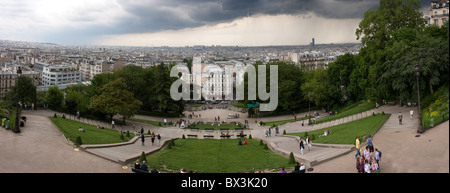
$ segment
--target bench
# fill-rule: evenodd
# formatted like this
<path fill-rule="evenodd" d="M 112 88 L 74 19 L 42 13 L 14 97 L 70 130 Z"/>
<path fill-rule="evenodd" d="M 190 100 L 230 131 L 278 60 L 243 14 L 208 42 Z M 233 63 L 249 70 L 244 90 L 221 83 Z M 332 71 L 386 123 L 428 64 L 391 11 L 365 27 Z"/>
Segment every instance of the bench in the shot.
<path fill-rule="evenodd" d="M 388 105 L 395 105 L 395 102 L 391 101 L 387 102 Z"/>
<path fill-rule="evenodd" d="M 214 135 L 204 135 L 204 138 L 211 139 L 209 138 L 214 138 Z"/>
<path fill-rule="evenodd" d="M 306 169 L 304 169 L 302 170 L 292 171 L 292 173 L 305 173 Z"/>
<path fill-rule="evenodd" d="M 194 135 L 188 134 L 188 136 L 187 134 L 188 138 L 197 138 L 198 136 L 199 135 Z"/>
<path fill-rule="evenodd" d="M 236 135 L 236 137 L 241 138 L 243 138 L 247 136 L 245 133 L 244 135 L 238 134 L 240 135 Z"/>
<path fill-rule="evenodd" d="M 132 171 L 135 173 L 149 173 L 149 171 L 146 171 L 139 169 L 132 168 Z"/>
<path fill-rule="evenodd" d="M 205 128 L 205 130 L 209 130 L 210 131 L 215 129 L 213 128 Z"/>
<path fill-rule="evenodd" d="M 224 138 L 230 138 L 232 136 L 228 135 L 222 135 L 219 137 Z"/>

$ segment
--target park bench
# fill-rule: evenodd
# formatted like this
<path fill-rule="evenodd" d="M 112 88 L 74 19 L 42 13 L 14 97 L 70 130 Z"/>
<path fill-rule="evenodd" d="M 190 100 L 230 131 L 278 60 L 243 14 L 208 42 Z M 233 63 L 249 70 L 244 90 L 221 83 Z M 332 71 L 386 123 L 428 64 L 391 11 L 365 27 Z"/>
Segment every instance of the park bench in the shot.
<path fill-rule="evenodd" d="M 224 138 L 230 138 L 232 136 L 228 135 L 222 135 L 219 137 Z"/>
<path fill-rule="evenodd" d="M 292 173 L 305 173 L 306 169 L 304 169 L 302 170 L 292 171 Z"/>
<path fill-rule="evenodd" d="M 149 171 L 147 171 L 139 169 L 132 168 L 132 171 L 135 173 L 149 173 Z"/>
<path fill-rule="evenodd" d="M 204 135 L 204 138 L 210 139 L 208 138 L 214 138 L 214 135 Z"/>
<path fill-rule="evenodd" d="M 205 128 L 205 131 L 214 131 L 214 128 Z"/>
<path fill-rule="evenodd" d="M 188 138 L 197 138 L 199 136 L 197 135 L 188 134 L 188 136 L 187 134 Z"/>
<path fill-rule="evenodd" d="M 240 135 L 236 135 L 236 137 L 241 138 L 243 138 L 247 136 L 245 133 L 244 135 L 238 134 Z"/>

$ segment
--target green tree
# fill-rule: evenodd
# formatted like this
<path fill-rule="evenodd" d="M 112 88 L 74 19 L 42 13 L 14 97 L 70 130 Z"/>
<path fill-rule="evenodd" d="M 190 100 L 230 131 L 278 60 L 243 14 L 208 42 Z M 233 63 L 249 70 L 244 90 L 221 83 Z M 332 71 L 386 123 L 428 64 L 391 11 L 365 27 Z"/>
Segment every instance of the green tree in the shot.
<path fill-rule="evenodd" d="M 35 103 L 36 99 L 36 87 L 33 83 L 33 81 L 30 77 L 26 76 L 20 76 L 18 80 L 18 83 L 15 84 L 7 94 L 7 98 L 11 101 L 15 102 L 20 101 L 23 103 Z"/>
<path fill-rule="evenodd" d="M 45 101 L 48 105 L 50 109 L 59 110 L 61 109 L 63 100 L 64 100 L 64 93 L 60 90 L 59 89 L 57 85 L 49 87 L 49 88 L 44 98 Z"/>
<path fill-rule="evenodd" d="M 357 99 L 357 95 L 361 93 L 355 93 L 351 92 L 350 88 L 350 77 L 353 70 L 357 64 L 357 56 L 348 53 L 344 55 L 339 57 L 338 57 L 336 61 L 329 64 L 327 69 L 326 69 L 329 82 L 328 87 L 328 93 L 333 104 L 342 104 L 349 100 L 353 101 Z"/>
<path fill-rule="evenodd" d="M 327 108 L 331 105 L 329 99 L 328 92 L 328 79 L 327 74 L 325 69 L 319 68 L 318 69 L 310 71 L 306 74 L 306 81 L 302 86 L 301 84 L 301 88 L 303 95 L 304 100 L 309 100 L 318 106 L 326 106 Z M 310 96 L 307 95 L 310 94 Z"/>
<path fill-rule="evenodd" d="M 90 108 L 95 111 L 103 113 L 109 116 L 112 121 L 114 115 L 120 114 L 125 117 L 132 116 L 139 108 L 143 104 L 139 100 L 135 99 L 132 93 L 126 89 L 127 87 L 122 78 L 119 78 L 108 83 L 97 89 L 98 94 L 91 98 L 90 103 Z"/>

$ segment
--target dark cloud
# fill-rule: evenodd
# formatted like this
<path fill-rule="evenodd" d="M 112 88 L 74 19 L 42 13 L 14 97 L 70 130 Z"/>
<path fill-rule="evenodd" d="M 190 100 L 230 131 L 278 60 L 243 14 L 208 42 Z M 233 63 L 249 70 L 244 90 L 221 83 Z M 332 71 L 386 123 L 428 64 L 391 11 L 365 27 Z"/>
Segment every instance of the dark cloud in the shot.
<path fill-rule="evenodd" d="M 377 9 L 379 2 L 378 0 L 279 0 L 275 1 L 271 0 L 192 0 L 188 1 L 184 0 L 167 0 L 155 2 L 150 0 L 136 0 L 132 1 L 118 0 L 124 10 L 134 15 L 136 18 L 122 23 L 129 30 L 137 30 L 133 32 L 150 32 L 164 30 L 174 30 L 189 27 L 196 27 L 204 25 L 230 21 L 247 16 L 247 14 L 253 15 L 262 14 L 268 15 L 285 14 L 298 14 L 312 12 L 321 17 L 332 18 L 362 18 L 365 11 L 369 9 Z"/>

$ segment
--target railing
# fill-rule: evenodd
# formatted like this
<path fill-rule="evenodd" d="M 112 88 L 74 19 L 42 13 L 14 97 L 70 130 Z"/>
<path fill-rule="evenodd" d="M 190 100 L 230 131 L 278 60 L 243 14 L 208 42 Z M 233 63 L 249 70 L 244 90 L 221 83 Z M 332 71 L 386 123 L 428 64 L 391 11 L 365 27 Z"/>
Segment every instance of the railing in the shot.
<path fill-rule="evenodd" d="M 445 17 L 449 17 L 449 14 L 447 13 L 445 14 L 435 14 L 431 15 L 431 18 L 438 18 Z"/>
<path fill-rule="evenodd" d="M 448 120 L 449 120 L 449 112 L 447 112 L 437 117 L 431 118 L 428 120 L 424 120 L 422 121 L 423 127 L 424 129 L 428 129 L 440 124 Z"/>

